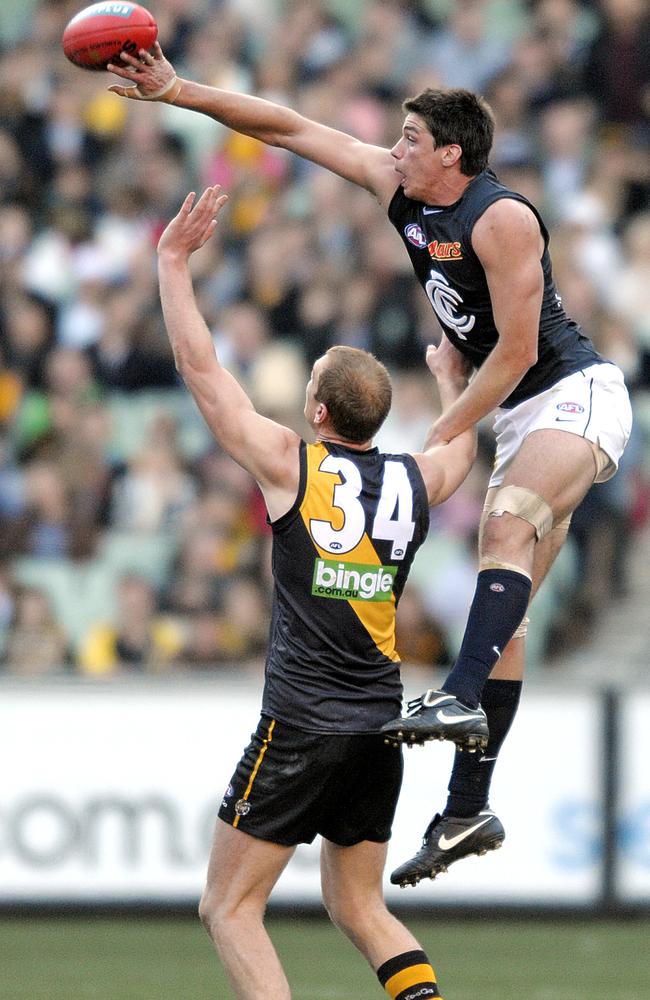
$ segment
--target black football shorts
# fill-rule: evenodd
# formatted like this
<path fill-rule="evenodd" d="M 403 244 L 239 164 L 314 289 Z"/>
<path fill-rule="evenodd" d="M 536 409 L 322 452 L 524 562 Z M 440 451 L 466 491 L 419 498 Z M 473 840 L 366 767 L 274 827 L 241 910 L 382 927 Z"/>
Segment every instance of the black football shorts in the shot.
<path fill-rule="evenodd" d="M 382 843 L 389 839 L 402 780 L 403 764 L 401 749 L 387 746 L 380 734 L 336 735 L 306 732 L 263 715 L 225 793 L 219 813 L 220 819 L 255 837 L 285 846 L 312 842 L 317 834 L 340 846 L 352 846 L 365 840 Z"/>

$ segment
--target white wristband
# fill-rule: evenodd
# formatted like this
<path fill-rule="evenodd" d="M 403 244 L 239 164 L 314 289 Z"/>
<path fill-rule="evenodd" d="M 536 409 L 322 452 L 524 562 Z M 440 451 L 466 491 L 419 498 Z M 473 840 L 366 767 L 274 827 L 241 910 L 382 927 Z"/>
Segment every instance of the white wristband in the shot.
<path fill-rule="evenodd" d="M 149 94 L 142 94 L 138 87 L 134 88 L 137 90 L 139 99 L 145 101 L 154 101 L 166 98 L 165 103 L 173 104 L 181 90 L 182 86 L 182 81 L 178 79 L 176 73 L 170 81 L 157 91 Z"/>

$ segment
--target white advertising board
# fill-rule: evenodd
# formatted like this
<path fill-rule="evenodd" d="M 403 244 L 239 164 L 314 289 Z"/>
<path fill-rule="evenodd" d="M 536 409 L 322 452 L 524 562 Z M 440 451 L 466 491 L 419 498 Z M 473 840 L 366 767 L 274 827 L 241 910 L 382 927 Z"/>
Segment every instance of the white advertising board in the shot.
<path fill-rule="evenodd" d="M 234 688 L 218 680 L 174 684 L 23 686 L 3 685 L 0 689 L 0 903 L 41 902 L 195 902 L 200 895 L 214 820 L 223 791 L 258 719 L 259 684 Z M 415 905 L 491 903 L 584 905 L 596 900 L 600 884 L 600 786 L 597 731 L 599 716 L 597 697 L 564 695 L 562 700 L 528 690 L 495 778 L 492 803 L 507 827 L 507 840 L 500 851 L 464 862 L 436 880 L 405 891 L 387 885 L 388 898 Z M 413 853 L 432 812 L 443 806 L 453 748 L 438 743 L 407 752 L 405 781 L 389 855 L 389 870 Z M 282 903 L 311 903 L 319 900 L 318 844 L 300 847 L 276 888 L 273 899 Z"/>
<path fill-rule="evenodd" d="M 627 902 L 650 904 L 650 774 L 645 747 L 645 738 L 650 729 L 650 693 L 638 693 L 623 697 L 620 718 L 621 753 L 618 840 L 618 884 L 619 898 Z"/>

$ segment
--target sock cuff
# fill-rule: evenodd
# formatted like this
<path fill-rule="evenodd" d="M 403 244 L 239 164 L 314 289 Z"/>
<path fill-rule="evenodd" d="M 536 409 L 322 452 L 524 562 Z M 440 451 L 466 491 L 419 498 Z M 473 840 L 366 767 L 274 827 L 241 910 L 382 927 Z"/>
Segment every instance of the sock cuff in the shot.
<path fill-rule="evenodd" d="M 517 705 L 521 697 L 523 682 L 521 681 L 502 679 L 488 679 L 485 683 L 481 697 L 481 704 L 484 709 L 511 706 Z"/>
<path fill-rule="evenodd" d="M 515 569 L 493 567 L 486 569 L 480 569 L 476 579 L 497 582 L 503 580 L 521 583 L 530 590 L 532 587 L 532 581 L 529 575 L 522 570 L 518 571 Z"/>
<path fill-rule="evenodd" d="M 396 956 L 388 960 L 377 969 L 377 976 L 382 986 L 385 987 L 386 983 L 392 976 L 408 967 L 416 965 L 429 964 L 428 958 L 424 951 L 418 950 L 414 950 Z"/>

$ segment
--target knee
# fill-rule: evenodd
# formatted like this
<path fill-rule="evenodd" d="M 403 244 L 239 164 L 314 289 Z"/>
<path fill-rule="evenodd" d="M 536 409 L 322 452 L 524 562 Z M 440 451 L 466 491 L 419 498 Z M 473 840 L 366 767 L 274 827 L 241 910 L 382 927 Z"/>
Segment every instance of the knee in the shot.
<path fill-rule="evenodd" d="M 325 905 L 329 916 L 334 926 L 353 942 L 358 945 L 365 939 L 367 928 L 373 923 L 376 907 L 369 899 L 358 900 L 353 896 L 342 897 L 324 897 Z"/>
<path fill-rule="evenodd" d="M 534 526 L 527 521 L 512 514 L 506 512 L 501 515 L 490 514 L 485 521 L 482 536 L 482 554 L 488 554 L 508 556 L 512 557 L 536 541 L 536 532 Z"/>
<path fill-rule="evenodd" d="M 227 906 L 222 901 L 218 900 L 214 894 L 206 890 L 202 896 L 199 905 L 198 913 L 202 924 L 211 939 L 216 943 L 223 935 L 228 924 L 230 917 Z"/>
<path fill-rule="evenodd" d="M 210 937 L 213 938 L 214 909 L 213 902 L 209 894 L 205 891 L 201 897 L 199 904 L 198 912 L 200 920 L 204 928 Z"/>
<path fill-rule="evenodd" d="M 346 901 L 342 900 L 337 893 L 332 892 L 324 885 L 322 885 L 322 899 L 330 920 L 336 927 L 344 933 L 346 933 L 345 927 L 355 920 L 350 916 L 350 898 Z"/>
<path fill-rule="evenodd" d="M 517 553 L 545 537 L 553 529 L 554 513 L 548 502 L 541 496 L 532 490 L 522 486 L 506 485 L 488 491 L 482 517 L 482 552 L 490 552 L 496 547 L 498 552 Z"/>
<path fill-rule="evenodd" d="M 198 912 L 202 924 L 215 946 L 226 945 L 233 936 L 241 936 L 251 932 L 264 922 L 265 901 L 257 898 L 239 898 L 224 896 L 217 892 L 206 889 L 201 898 Z"/>

